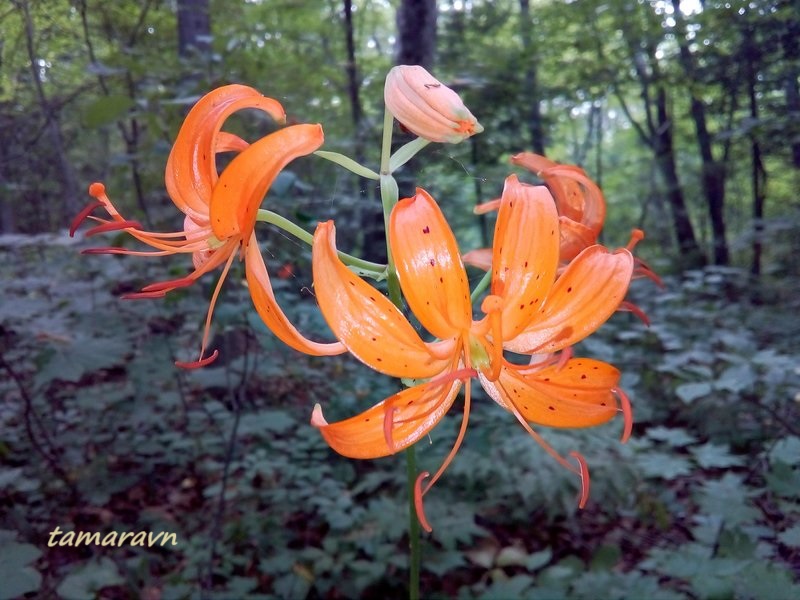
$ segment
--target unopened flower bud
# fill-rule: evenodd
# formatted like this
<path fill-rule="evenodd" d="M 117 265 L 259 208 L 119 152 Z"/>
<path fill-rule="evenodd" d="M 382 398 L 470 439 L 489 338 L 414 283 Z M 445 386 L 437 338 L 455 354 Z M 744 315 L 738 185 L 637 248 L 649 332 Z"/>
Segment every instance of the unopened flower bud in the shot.
<path fill-rule="evenodd" d="M 457 93 L 440 82 L 421 66 L 402 65 L 392 68 L 387 76 L 384 91 L 385 104 L 394 117 L 405 127 L 418 136 L 433 142 L 448 143 L 458 143 L 474 134 L 482 132 L 483 128 L 465 105 Z"/>

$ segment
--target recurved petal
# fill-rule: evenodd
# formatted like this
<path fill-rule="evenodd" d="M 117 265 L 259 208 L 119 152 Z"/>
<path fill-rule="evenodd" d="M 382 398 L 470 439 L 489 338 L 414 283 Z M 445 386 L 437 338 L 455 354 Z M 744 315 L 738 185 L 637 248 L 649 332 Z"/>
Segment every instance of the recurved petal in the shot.
<path fill-rule="evenodd" d="M 563 216 L 559 217 L 560 241 L 560 260 L 565 263 L 572 260 L 582 251 L 588 247 L 596 243 L 596 233 L 586 226 Z"/>
<path fill-rule="evenodd" d="M 455 238 L 437 203 L 425 190 L 418 188 L 415 196 L 398 201 L 391 214 L 389 228 L 389 239 L 403 293 L 410 308 L 427 330 L 437 337 L 443 339 L 457 336 L 459 332 L 469 328 L 472 320 L 470 292 L 465 271 Z"/>
<path fill-rule="evenodd" d="M 448 352 L 424 342 L 401 312 L 382 294 L 350 270 L 338 258 L 335 243 L 335 229 L 332 221 L 319 224 L 315 233 L 312 254 L 314 286 L 317 299 L 324 317 L 335 334 L 354 356 L 375 370 L 395 377 L 426 378 L 439 374 L 446 369 L 455 351 L 455 346 Z"/>
<path fill-rule="evenodd" d="M 555 277 L 559 256 L 559 237 L 558 218 L 552 196 L 544 186 L 531 186 L 520 182 L 515 175 L 511 175 L 506 180 L 495 229 L 492 260 L 492 293 L 503 298 L 502 325 L 503 340 L 515 338 L 526 327 L 542 305 Z"/>
<path fill-rule="evenodd" d="M 321 125 L 301 124 L 281 129 L 256 141 L 235 157 L 221 175 L 212 192 L 210 206 L 210 223 L 215 236 L 221 240 L 237 235 L 248 241 L 254 228 L 258 209 L 276 176 L 291 161 L 317 150 L 325 140 Z"/>
<path fill-rule="evenodd" d="M 390 397 L 357 416 L 341 421 L 329 424 L 325 421 L 319 404 L 315 407 L 311 422 L 319 430 L 328 444 L 339 453 L 349 458 L 368 459 L 391 455 L 413 444 L 433 429 L 451 407 L 462 385 L 462 380 L 449 380 L 445 378 L 445 383 L 431 382 L 406 389 Z"/>
<path fill-rule="evenodd" d="M 582 206 L 581 215 L 576 219 L 596 233 L 601 229 L 605 219 L 606 205 L 602 192 L 595 182 L 581 168 L 571 165 L 558 165 L 547 172 L 549 176 L 576 187 L 567 187 L 572 195 L 570 202 L 573 207 Z M 575 198 L 576 193 L 580 195 L 580 199 Z M 565 212 L 562 212 L 566 216 L 571 216 Z"/>
<path fill-rule="evenodd" d="M 591 427 L 609 421 L 620 412 L 617 399 L 613 391 L 619 382 L 620 374 L 616 368 L 604 362 L 584 358 L 570 359 L 562 368 L 554 365 L 540 369 L 506 365 L 501 368 L 499 378 L 492 382 L 481 374 L 479 378 L 485 390 L 499 404 L 508 410 L 513 405 L 528 422 L 552 427 L 573 428 Z"/>
<path fill-rule="evenodd" d="M 285 113 L 280 103 L 263 95 L 251 87 L 235 84 L 218 88 L 205 95 L 193 106 L 182 125 L 168 159 L 165 175 L 165 181 L 168 193 L 179 210 L 195 218 L 208 217 L 208 205 L 211 198 L 211 191 L 217 180 L 215 153 L 219 151 L 239 149 L 239 144 L 232 145 L 232 139 L 226 136 L 221 142 L 217 139 L 225 120 L 234 112 L 247 108 L 258 109 L 268 114 L 278 122 L 285 122 Z"/>
<path fill-rule="evenodd" d="M 463 263 L 486 271 L 491 270 L 492 248 L 481 248 L 479 249 L 472 250 L 463 254 L 462 259 Z"/>
<path fill-rule="evenodd" d="M 289 320 L 276 301 L 271 284 L 267 269 L 257 243 L 254 234 L 247 248 L 245 262 L 247 282 L 252 300 L 259 315 L 266 325 L 278 338 L 291 347 L 301 352 L 316 356 L 341 354 L 347 350 L 341 342 L 323 343 L 312 341 L 301 334 Z"/>
<path fill-rule="evenodd" d="M 616 311 L 624 298 L 632 276 L 634 261 L 630 252 L 624 248 L 611 253 L 603 246 L 595 245 L 586 249 L 573 260 L 557 280 L 540 312 L 532 321 L 528 327 L 515 338 L 507 341 L 503 346 L 508 350 L 526 353 L 551 353 L 575 344 L 595 331 Z"/>
<path fill-rule="evenodd" d="M 510 161 L 512 164 L 520 166 L 539 176 L 547 169 L 557 166 L 559 164 L 541 155 L 530 152 L 522 152 L 511 157 Z"/>

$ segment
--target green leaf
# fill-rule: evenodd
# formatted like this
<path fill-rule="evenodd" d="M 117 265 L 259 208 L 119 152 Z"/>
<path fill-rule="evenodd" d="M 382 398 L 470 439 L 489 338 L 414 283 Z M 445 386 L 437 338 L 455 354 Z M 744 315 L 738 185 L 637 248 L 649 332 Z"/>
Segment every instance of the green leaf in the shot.
<path fill-rule="evenodd" d="M 740 392 L 752 386 L 756 379 L 756 375 L 750 366 L 745 364 L 732 366 L 725 370 L 722 374 L 716 381 L 714 385 L 715 389 L 725 390 L 736 393 Z"/>
<path fill-rule="evenodd" d="M 683 403 L 688 404 L 711 393 L 713 388 L 710 383 L 703 382 L 699 383 L 687 383 L 679 385 L 676 389 L 676 394 Z"/>
<path fill-rule="evenodd" d="M 101 97 L 96 100 L 86 107 L 83 120 L 87 128 L 94 128 L 103 126 L 118 120 L 124 118 L 129 111 L 134 105 L 134 101 L 130 97 L 123 95 L 111 95 Z"/>
<path fill-rule="evenodd" d="M 502 548 L 495 559 L 495 564 L 500 567 L 521 566 L 525 566 L 528 559 L 528 554 L 526 550 L 519 546 L 513 545 Z"/>
<path fill-rule="evenodd" d="M 56 591 L 64 600 L 84 600 L 88 598 L 94 598 L 101 588 L 123 584 L 124 580 L 119 573 L 116 566 L 112 560 L 106 557 L 102 557 L 98 560 L 92 560 L 65 578 L 58 587 Z"/>
<path fill-rule="evenodd" d="M 730 454 L 729 449 L 727 445 L 719 445 L 709 442 L 701 446 L 691 448 L 690 450 L 698 464 L 703 468 L 723 468 L 735 466 L 743 466 L 744 460 L 740 457 Z"/>
<path fill-rule="evenodd" d="M 760 511 L 750 504 L 748 499 L 752 492 L 744 485 L 742 476 L 728 472 L 721 479 L 705 481 L 700 489 L 693 495 L 704 513 L 719 515 L 728 525 L 739 524 L 755 520 L 761 516 Z"/>
<path fill-rule="evenodd" d="M 769 453 L 769 457 L 770 461 L 783 463 L 790 466 L 800 464 L 800 437 L 794 436 L 789 436 L 778 441 Z"/>
<path fill-rule="evenodd" d="M 112 367 L 123 362 L 125 357 L 130 350 L 128 341 L 123 338 L 102 338 L 92 337 L 82 333 L 77 333 L 68 341 L 53 341 L 45 354 L 44 362 L 36 376 L 36 384 L 41 384 L 54 380 L 70 382 L 77 382 L 86 374 L 99 369 Z"/>
<path fill-rule="evenodd" d="M 777 536 L 779 541 L 787 546 L 791 546 L 796 548 L 800 548 L 800 525 L 796 525 L 792 527 L 781 533 Z"/>
<path fill-rule="evenodd" d="M 608 571 L 614 568 L 620 560 L 622 555 L 620 548 L 618 546 L 608 545 L 604 545 L 599 547 L 592 558 L 590 569 L 593 571 Z"/>
<path fill-rule="evenodd" d="M 648 438 L 658 441 L 666 443 L 674 447 L 681 447 L 695 443 L 697 438 L 687 433 L 685 429 L 679 428 L 669 428 L 658 426 L 649 429 L 646 434 Z"/>
<path fill-rule="evenodd" d="M 668 480 L 674 479 L 677 477 L 690 474 L 692 470 L 691 466 L 687 458 L 662 452 L 651 451 L 635 457 L 635 462 L 641 469 L 644 475 L 648 477 L 658 478 Z"/>
<path fill-rule="evenodd" d="M 41 584 L 42 578 L 39 572 L 29 565 L 41 556 L 41 551 L 33 545 L 15 541 L 16 532 L 6 531 L 0 531 L 0 572 L 0 600 L 9 600 L 38 590 Z"/>
<path fill-rule="evenodd" d="M 534 579 L 528 575 L 520 574 L 507 579 L 495 581 L 490 585 L 487 588 L 480 597 L 488 599 L 509 598 L 524 598 L 532 587 L 534 583 Z"/>
<path fill-rule="evenodd" d="M 525 566 L 528 571 L 534 571 L 548 564 L 552 558 L 552 551 L 549 547 L 541 551 L 537 552 L 530 555 L 527 560 Z"/>

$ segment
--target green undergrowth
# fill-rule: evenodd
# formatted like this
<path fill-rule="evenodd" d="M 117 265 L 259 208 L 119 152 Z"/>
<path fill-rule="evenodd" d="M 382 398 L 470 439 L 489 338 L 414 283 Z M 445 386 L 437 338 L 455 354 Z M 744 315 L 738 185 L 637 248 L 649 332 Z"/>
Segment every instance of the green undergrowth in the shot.
<path fill-rule="evenodd" d="M 158 279 L 185 274 L 185 265 L 116 257 L 78 257 L 79 247 L 61 238 L 7 241 L 0 247 L 3 294 L 0 309 L 0 583 L 0 597 L 87 598 L 400 598 L 406 593 L 407 553 L 404 457 L 358 462 L 335 455 L 308 422 L 315 402 L 331 420 L 355 414 L 397 390 L 397 382 L 371 372 L 348 357 L 311 358 L 285 350 L 256 318 L 240 273 L 230 276 L 216 311 L 211 346 L 220 350 L 220 359 L 209 368 L 186 373 L 172 363 L 195 358 L 213 281 L 171 293 L 163 300 L 122 301 L 117 297 Z M 755 286 L 742 271 L 707 269 L 669 280 L 660 292 L 651 282 L 635 281 L 632 297 L 653 322 L 648 328 L 629 313 L 616 314 L 599 334 L 576 348 L 576 354 L 611 361 L 624 372 L 623 386 L 632 400 L 636 423 L 631 441 L 620 445 L 621 420 L 590 431 L 539 430 L 558 452 L 581 451 L 591 468 L 592 494 L 585 511 L 576 509 L 579 482 L 545 453 L 506 412 L 477 391 L 465 444 L 452 464 L 424 501 L 434 531 L 424 539 L 422 588 L 427 598 L 528 598 L 775 599 L 800 597 L 800 385 L 800 360 L 797 282 L 771 281 Z M 48 546 L 55 526 L 66 532 L 174 532 L 176 546 Z M 293 277 L 275 280 L 276 292 L 304 332 L 324 330 L 311 293 L 307 265 L 295 265 Z M 454 442 L 463 404 L 458 400 L 450 416 L 417 448 L 421 469 L 435 470 Z"/>

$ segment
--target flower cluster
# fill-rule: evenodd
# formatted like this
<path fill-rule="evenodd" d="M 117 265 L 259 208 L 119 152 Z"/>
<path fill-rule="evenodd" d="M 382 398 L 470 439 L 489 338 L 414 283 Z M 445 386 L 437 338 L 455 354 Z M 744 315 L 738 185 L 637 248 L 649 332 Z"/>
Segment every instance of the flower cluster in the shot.
<path fill-rule="evenodd" d="M 310 420 L 333 449 L 347 457 L 363 459 L 392 455 L 425 437 L 453 407 L 460 391 L 464 390 L 462 425 L 451 451 L 435 474 L 420 473 L 415 488 L 417 516 L 428 531 L 421 498 L 442 475 L 464 440 L 470 413 L 473 379 L 558 462 L 581 478 L 580 507 L 586 503 L 590 489 L 587 463 L 578 452 L 561 457 L 533 427 L 583 428 L 605 423 L 622 414 L 624 442 L 632 431 L 632 414 L 628 398 L 619 386 L 620 373 L 612 364 L 573 355 L 571 347 L 594 332 L 617 310 L 641 311 L 624 300 L 631 280 L 640 274 L 656 278 L 645 264 L 633 257 L 632 248 L 644 235 L 637 229 L 627 247 L 610 250 L 596 243 L 607 212 L 602 192 L 582 169 L 526 152 L 513 156 L 510 161 L 541 178 L 543 185 L 524 184 L 515 174 L 507 177 L 500 198 L 479 206 L 475 212 L 497 211 L 493 246 L 463 254 L 436 200 L 422 188 L 400 201 L 392 174 L 427 143 L 457 143 L 484 130 L 456 93 L 418 66 L 394 67 L 385 80 L 386 127 L 380 173 L 334 152 L 318 152 L 320 156 L 380 183 L 388 222 L 389 264 L 367 273 L 395 281 L 405 303 L 429 336 L 427 342 L 404 315 L 399 296 L 387 297 L 352 269 L 356 259 L 337 251 L 334 222 L 319 223 L 312 239 L 313 284 L 320 310 L 338 341 L 329 344 L 312 341 L 296 329 L 277 303 L 255 235 L 262 200 L 279 171 L 293 159 L 313 153 L 323 145 L 323 133 L 320 125 L 301 124 L 284 127 L 252 143 L 221 130 L 226 118 L 245 107 L 260 110 L 279 123 L 286 121 L 282 105 L 241 84 L 222 87 L 202 98 L 187 116 L 167 162 L 166 185 L 170 197 L 184 216 L 183 232 L 153 233 L 119 214 L 98 182 L 89 187 L 94 200 L 76 217 L 71 233 L 87 218 L 99 223 L 86 236 L 120 229 L 154 249 L 146 252 L 117 248 L 94 248 L 84 252 L 142 255 L 191 254 L 194 270 L 186 277 L 150 284 L 128 298 L 154 298 L 186 286 L 215 269 L 223 267 L 208 309 L 198 360 L 176 364 L 190 369 L 210 364 L 219 353 L 206 354 L 213 310 L 222 284 L 236 255 L 243 259 L 250 293 L 258 314 L 279 339 L 300 352 L 320 356 L 346 352 L 378 372 L 415 383 L 356 416 L 329 424 L 317 404 Z M 390 156 L 392 117 L 420 138 Z M 464 263 L 488 270 L 482 286 L 470 291 Z M 215 157 L 224 151 L 237 154 L 219 174 Z M 108 217 L 94 215 L 101 208 Z"/>

